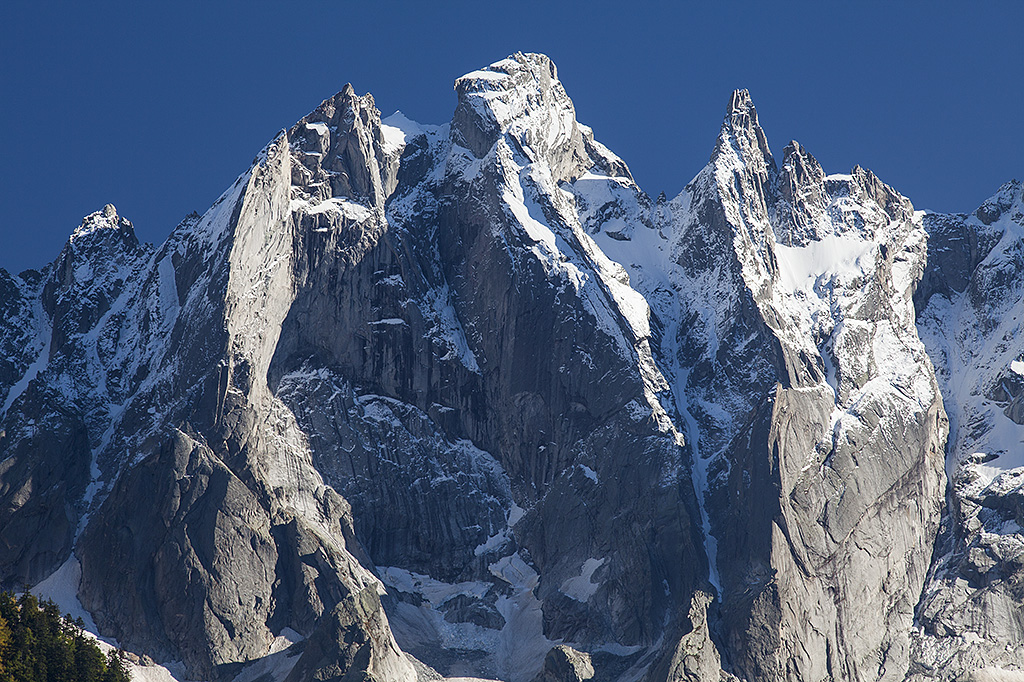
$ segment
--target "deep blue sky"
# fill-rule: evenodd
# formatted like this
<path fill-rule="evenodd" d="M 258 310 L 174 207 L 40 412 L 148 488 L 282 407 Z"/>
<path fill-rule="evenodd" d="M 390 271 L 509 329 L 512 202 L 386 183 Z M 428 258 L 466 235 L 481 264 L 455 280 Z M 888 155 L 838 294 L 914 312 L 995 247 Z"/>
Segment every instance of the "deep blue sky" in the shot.
<path fill-rule="evenodd" d="M 629 164 L 639 183 L 651 194 L 676 194 L 708 159 L 731 90 L 749 88 L 776 155 L 790 138 L 800 140 L 830 172 L 845 172 L 859 162 L 924 208 L 969 212 L 1007 180 L 1024 175 L 1024 2 L 701 2 L 432 2 L 314 1 L 306 3 L 232 2 L 50 2 L 7 0 L 0 11 L 0 122 L 4 131 L 0 171 L 0 266 L 16 272 L 51 261 L 82 216 L 111 202 L 134 223 L 141 239 L 160 243 L 185 213 L 205 210 L 270 139 L 350 81 L 359 93 L 371 91 L 385 116 L 397 109 L 424 123 L 445 123 L 454 109 L 453 80 L 515 51 L 543 51 L 554 59 L 581 121 Z"/>

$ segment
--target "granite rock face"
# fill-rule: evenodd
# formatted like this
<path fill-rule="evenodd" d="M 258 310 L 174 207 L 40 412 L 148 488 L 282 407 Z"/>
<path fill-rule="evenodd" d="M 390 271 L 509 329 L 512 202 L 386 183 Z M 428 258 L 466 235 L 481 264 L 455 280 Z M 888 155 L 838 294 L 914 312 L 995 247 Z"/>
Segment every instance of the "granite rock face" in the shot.
<path fill-rule="evenodd" d="M 1017 591 L 1020 484 L 1004 450 L 1004 472 L 993 478 L 975 456 L 985 419 L 1024 423 L 1024 365 L 1009 339 L 1018 300 L 1020 185 L 1008 185 L 972 217 L 925 214 L 865 169 L 829 176 L 806 149 L 792 142 L 777 165 L 746 90 L 733 93 L 710 162 L 677 198 L 650 200 L 624 164 L 580 122 L 549 58 L 521 53 L 459 79 L 451 124 L 422 127 L 398 113 L 383 120 L 372 99 L 347 87 L 273 140 L 207 213 L 188 216 L 159 248 L 143 245 L 111 205 L 85 219 L 57 259 L 38 273 L 0 274 L 0 579 L 6 587 L 40 582 L 69 561 L 82 566 L 78 597 L 100 632 L 197 680 L 249 680 L 272 668 L 274 679 L 402 682 L 443 676 L 530 680 L 892 680 L 1015 665 Z M 992 342 L 978 390 L 962 392 L 957 377 L 975 374 L 972 333 Z"/>
<path fill-rule="evenodd" d="M 361 682 L 372 680 L 414 679 L 413 664 L 404 657 L 390 633 L 376 589 L 369 587 L 340 601 L 322 620 L 306 644 L 301 656 L 287 677 L 285 682 L 304 682 L 311 679 L 320 682 Z"/>

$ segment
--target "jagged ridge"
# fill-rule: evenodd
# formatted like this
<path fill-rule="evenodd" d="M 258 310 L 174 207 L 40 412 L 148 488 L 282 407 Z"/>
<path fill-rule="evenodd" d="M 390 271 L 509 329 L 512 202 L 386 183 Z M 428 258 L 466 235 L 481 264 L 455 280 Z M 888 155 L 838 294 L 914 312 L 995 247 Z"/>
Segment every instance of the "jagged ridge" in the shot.
<path fill-rule="evenodd" d="M 0 576 L 8 585 L 81 570 L 80 598 L 102 633 L 197 677 L 245 680 L 265 669 L 294 680 L 363 673 L 393 681 L 440 672 L 530 681 L 559 641 L 588 652 L 597 679 L 708 679 L 732 673 L 749 680 L 900 679 L 1016 662 L 1015 654 L 950 641 L 971 627 L 942 614 L 957 572 L 979 570 L 972 547 L 999 547 L 974 530 L 976 478 L 951 489 L 944 555 L 927 576 L 943 498 L 946 419 L 939 390 L 955 372 L 928 320 L 931 310 L 976 280 L 970 299 L 996 329 L 1018 308 L 983 300 L 1016 272 L 1013 257 L 984 256 L 1019 224 L 1019 185 L 1008 185 L 970 220 L 924 214 L 865 169 L 831 176 L 795 141 L 777 166 L 747 91 L 734 92 L 710 162 L 676 199 L 650 201 L 620 161 L 580 123 L 549 59 L 521 53 L 458 79 L 452 124 L 436 128 L 381 114 L 348 86 L 273 141 L 206 215 L 187 218 L 158 250 L 141 244 L 111 206 L 89 217 L 43 273 L 0 274 L 3 415 L 0 437 Z M 1000 363 L 1013 354 L 1001 348 L 992 368 L 1011 420 L 1017 394 Z M 986 508 L 1014 499 L 1012 472 L 985 485 Z M 959 399 L 951 413 L 956 440 L 972 404 Z M 967 235 L 969 258 L 946 256 Z M 984 631 L 993 643 L 1014 633 Z M 910 636 L 919 622 L 931 639 Z"/>

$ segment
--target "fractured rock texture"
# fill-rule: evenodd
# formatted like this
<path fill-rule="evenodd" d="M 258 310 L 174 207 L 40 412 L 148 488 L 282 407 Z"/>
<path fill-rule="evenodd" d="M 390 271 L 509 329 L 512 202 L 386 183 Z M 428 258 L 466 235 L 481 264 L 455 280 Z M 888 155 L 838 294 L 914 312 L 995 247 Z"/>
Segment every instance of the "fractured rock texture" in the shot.
<path fill-rule="evenodd" d="M 521 682 L 559 680 L 898 680 L 1018 666 L 1021 517 L 1017 430 L 1024 421 L 1024 356 L 1013 341 L 1021 302 L 1021 187 L 1011 182 L 972 216 L 925 214 L 866 169 L 831 176 L 795 141 L 776 162 L 747 91 L 733 93 L 710 161 L 678 197 L 650 200 L 622 162 L 581 123 L 548 57 L 519 54 L 457 79 L 455 115 L 445 126 L 419 126 L 398 113 L 383 120 L 372 99 L 347 87 L 273 140 L 205 215 L 189 215 L 158 249 L 137 242 L 131 224 L 110 205 L 85 219 L 53 264 L 15 276 L 0 272 L 0 582 L 7 586 L 38 583 L 70 560 L 82 563 L 78 597 L 104 635 L 164 663 L 179 662 L 189 679 L 229 680 L 275 658 L 283 640 L 293 641 L 281 679 L 406 681 L 463 675 Z"/>

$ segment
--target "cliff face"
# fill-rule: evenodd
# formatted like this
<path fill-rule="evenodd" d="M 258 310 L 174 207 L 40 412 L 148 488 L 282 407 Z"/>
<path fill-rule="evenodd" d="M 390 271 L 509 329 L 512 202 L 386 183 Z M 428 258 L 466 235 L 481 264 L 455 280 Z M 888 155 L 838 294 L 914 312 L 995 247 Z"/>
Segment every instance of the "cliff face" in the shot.
<path fill-rule="evenodd" d="M 781 168 L 777 167 L 746 91 L 732 97 L 711 161 L 677 199 L 654 206 L 651 225 L 633 228 L 628 243 L 606 228 L 601 245 L 613 259 L 629 264 L 630 274 L 666 325 L 661 347 L 672 378 L 673 393 L 688 436 L 712 562 L 711 577 L 721 596 L 719 630 L 733 671 L 746 679 L 902 679 L 908 667 L 913 611 L 927 571 L 944 488 L 943 457 L 947 423 L 931 364 L 916 331 L 912 296 L 926 264 L 926 233 L 909 202 L 862 168 L 844 176 L 826 176 L 813 157 L 796 142 L 786 147 Z M 638 262 L 632 252 L 660 252 L 658 261 Z"/>
<path fill-rule="evenodd" d="M 1009 314 L 997 285 L 1013 292 L 1011 245 L 995 263 L 997 235 L 1012 232 L 1020 185 L 1009 186 L 971 219 L 923 213 L 865 169 L 828 176 L 806 150 L 792 142 L 777 166 L 746 91 L 734 93 L 710 162 L 676 199 L 651 201 L 625 166 L 580 123 L 549 59 L 519 54 L 458 79 L 455 117 L 446 126 L 419 126 L 399 114 L 382 120 L 371 97 L 346 88 L 271 142 L 206 215 L 186 218 L 159 249 L 141 244 L 111 205 L 86 219 L 57 259 L 40 273 L 1 274 L 0 577 L 6 585 L 36 584 L 68 564 L 82 568 L 78 598 L 104 636 L 180 669 L 187 679 L 246 680 L 284 654 L 272 678 L 406 680 L 465 675 L 528 682 L 538 675 L 602 679 L 890 680 L 939 671 L 938 649 L 964 670 L 1014 659 L 966 652 L 963 632 L 1020 602 L 1008 587 L 975 598 L 976 618 L 956 609 L 962 579 L 992 547 L 992 522 L 1014 539 L 1012 471 L 979 487 L 959 445 L 969 401 L 952 406 L 951 464 L 943 468 L 950 376 L 973 372 L 968 349 L 948 361 L 942 336 L 974 323 L 928 325 L 939 300 L 988 315 L 990 336 Z M 1012 416 L 1017 394 L 998 356 L 991 383 Z M 984 641 L 1015 636 L 999 624 Z"/>

